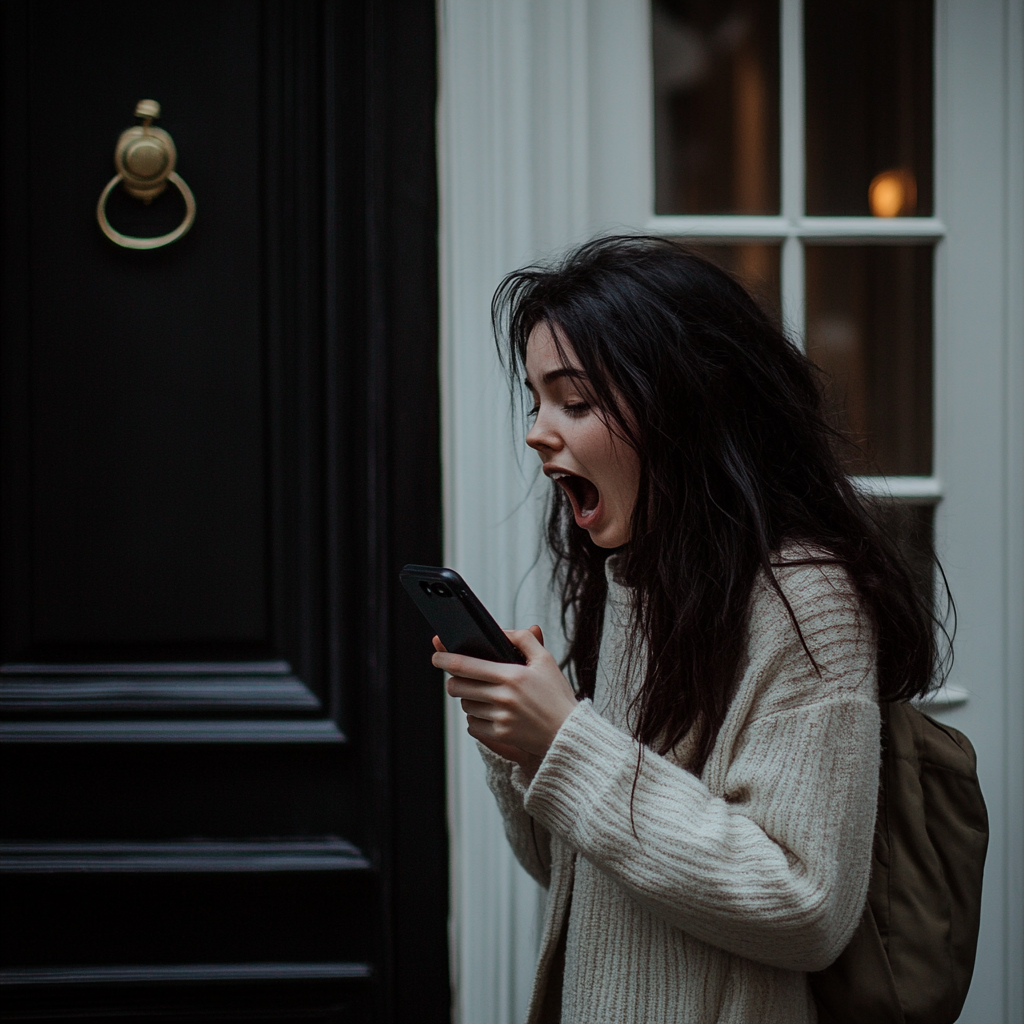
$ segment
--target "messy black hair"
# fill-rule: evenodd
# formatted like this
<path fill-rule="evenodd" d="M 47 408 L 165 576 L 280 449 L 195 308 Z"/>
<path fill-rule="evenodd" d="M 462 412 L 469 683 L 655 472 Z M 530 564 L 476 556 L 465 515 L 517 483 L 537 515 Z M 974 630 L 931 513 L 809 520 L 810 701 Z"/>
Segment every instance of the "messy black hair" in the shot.
<path fill-rule="evenodd" d="M 621 549 L 617 571 L 634 592 L 632 651 L 645 650 L 647 670 L 633 706 L 631 729 L 641 744 L 665 753 L 693 729 L 696 738 L 693 771 L 702 769 L 721 727 L 740 671 L 752 587 L 761 572 L 789 607 L 775 576 L 783 546 L 796 542 L 810 549 L 807 558 L 785 564 L 828 563 L 844 567 L 877 627 L 880 700 L 899 701 L 921 696 L 937 683 L 952 656 L 947 633 L 899 547 L 844 472 L 839 449 L 848 443 L 824 416 L 817 370 L 741 285 L 720 268 L 671 239 L 619 235 L 587 242 L 553 265 L 528 267 L 508 275 L 495 293 L 492 312 L 498 346 L 514 386 L 521 386 L 529 335 L 540 324 L 550 329 L 564 361 L 571 355 L 586 374 L 583 384 L 614 430 L 639 455 L 640 477 L 628 544 Z M 569 644 L 566 665 L 581 697 L 593 695 L 607 586 L 604 565 L 607 556 L 575 522 L 567 496 L 555 487 L 546 530 Z"/>

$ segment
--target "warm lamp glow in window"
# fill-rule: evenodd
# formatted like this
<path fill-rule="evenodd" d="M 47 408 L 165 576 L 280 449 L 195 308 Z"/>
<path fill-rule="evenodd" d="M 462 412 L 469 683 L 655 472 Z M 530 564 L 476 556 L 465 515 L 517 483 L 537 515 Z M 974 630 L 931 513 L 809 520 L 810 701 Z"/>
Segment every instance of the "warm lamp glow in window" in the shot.
<path fill-rule="evenodd" d="M 917 197 L 917 189 L 915 177 L 908 169 L 891 169 L 882 172 L 874 177 L 870 184 L 868 192 L 869 204 L 872 214 L 877 217 L 891 217 L 912 215 L 916 207 Z"/>

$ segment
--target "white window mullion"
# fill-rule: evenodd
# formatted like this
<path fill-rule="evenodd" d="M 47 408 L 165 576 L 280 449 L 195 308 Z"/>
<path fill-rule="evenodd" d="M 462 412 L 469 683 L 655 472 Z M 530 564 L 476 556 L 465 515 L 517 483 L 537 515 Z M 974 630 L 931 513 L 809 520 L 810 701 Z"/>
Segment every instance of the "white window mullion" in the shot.
<path fill-rule="evenodd" d="M 942 238 L 947 232 L 943 222 L 934 217 L 827 217 L 802 217 L 797 224 L 797 232 L 801 237 L 818 241 L 831 241 L 857 243 L 900 244 L 928 243 Z"/>
<path fill-rule="evenodd" d="M 792 225 L 783 216 L 739 215 L 655 215 L 646 222 L 646 229 L 652 233 L 672 237 L 686 237 L 703 240 L 724 239 L 735 241 L 771 241 L 785 239 L 792 231 Z"/>
<path fill-rule="evenodd" d="M 780 98 L 781 142 L 781 187 L 782 215 L 789 228 L 781 252 L 781 310 L 784 324 L 795 342 L 803 349 L 805 329 L 804 272 L 804 256 L 802 242 L 795 232 L 804 214 L 804 80 L 803 57 L 803 0 L 782 0 L 780 35 L 781 57 L 781 94 Z"/>
<path fill-rule="evenodd" d="M 781 0 L 780 44 L 781 48 L 781 146 L 782 214 L 794 228 L 804 216 L 804 79 L 803 56 L 803 0 Z"/>
<path fill-rule="evenodd" d="M 858 476 L 851 478 L 851 482 L 864 495 L 869 497 L 897 499 L 906 503 L 923 503 L 934 504 L 941 500 L 943 493 L 941 481 L 937 477 L 909 476 Z"/>
<path fill-rule="evenodd" d="M 805 350 L 804 254 L 802 242 L 795 234 L 790 234 L 783 243 L 781 257 L 781 302 L 783 323 L 789 337 L 801 350 Z"/>

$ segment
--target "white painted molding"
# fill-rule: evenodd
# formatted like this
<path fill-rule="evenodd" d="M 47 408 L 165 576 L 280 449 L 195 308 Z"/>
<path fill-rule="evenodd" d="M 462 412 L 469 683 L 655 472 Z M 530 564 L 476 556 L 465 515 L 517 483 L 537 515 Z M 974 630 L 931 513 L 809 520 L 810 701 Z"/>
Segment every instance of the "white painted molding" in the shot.
<path fill-rule="evenodd" d="M 723 238 L 740 241 L 781 240 L 793 234 L 793 222 L 782 216 L 727 215 L 703 216 L 699 215 L 661 215 L 648 218 L 644 228 L 653 235 L 714 239 Z"/>
<path fill-rule="evenodd" d="M 532 547 L 531 523 L 518 506 L 525 486 L 510 445 L 507 394 L 490 336 L 489 299 L 501 276 L 529 257 L 532 220 L 530 74 L 532 61 L 530 5 L 522 0 L 445 0 L 439 6 L 441 233 L 442 320 L 441 365 L 446 564 L 458 570 L 502 624 L 516 624 L 512 599 L 526 566 L 523 555 Z M 516 865 L 505 840 L 498 812 L 485 785 L 480 757 L 465 731 L 464 717 L 451 700 L 447 706 L 448 789 L 451 854 L 451 946 L 455 1021 L 467 1024 L 514 1024 L 523 1018 L 536 942 L 537 888 Z"/>
<path fill-rule="evenodd" d="M 991 824 L 974 980 L 960 1019 L 963 1024 L 1017 1024 L 1024 1019 L 1024 987 L 1021 980 L 1024 958 L 1024 691 L 1024 346 L 1024 318 L 1021 311 L 1024 178 L 1024 114 L 1022 110 L 1024 37 L 1021 0 L 936 0 L 936 215 L 947 229 L 936 249 L 935 308 L 936 340 L 935 468 L 944 488 L 936 519 L 936 544 L 958 611 L 955 658 L 947 687 L 970 691 L 970 701 L 949 712 L 949 722 L 968 735 L 978 754 L 978 770 Z"/>
<path fill-rule="evenodd" d="M 859 492 L 869 497 L 902 499 L 907 502 L 936 503 L 943 497 L 943 487 L 941 481 L 935 477 L 901 476 L 857 476 L 850 479 Z"/>
<path fill-rule="evenodd" d="M 781 219 L 791 226 L 804 214 L 804 179 L 805 169 L 804 146 L 805 124 L 803 43 L 803 0 L 780 0 L 780 48 L 781 68 L 780 99 Z M 780 265 L 781 279 L 781 311 L 783 324 L 790 338 L 803 350 L 806 346 L 805 291 L 805 263 L 803 246 L 795 235 L 788 233 L 782 240 Z"/>
<path fill-rule="evenodd" d="M 708 216 L 660 215 L 648 219 L 644 227 L 648 232 L 665 236 L 683 236 L 704 239 L 728 239 L 736 241 L 779 241 L 791 238 L 805 238 L 818 243 L 897 244 L 929 243 L 946 236 L 946 227 L 939 219 L 930 217 L 912 218 L 838 217 L 799 217 L 792 219 L 785 216 L 725 215 Z"/>
<path fill-rule="evenodd" d="M 946 234 L 946 228 L 940 219 L 930 217 L 803 217 L 794 226 L 794 234 L 821 244 L 829 242 L 867 244 L 898 244 L 929 243 L 941 238 Z"/>
<path fill-rule="evenodd" d="M 1006 186 L 1004 216 L 1005 225 L 1002 286 L 1005 303 L 1004 367 L 1005 445 L 1002 453 L 1004 469 L 1005 568 L 1002 610 L 1006 647 L 1004 670 L 1005 697 L 1002 713 L 1006 731 L 1006 794 L 1002 810 L 1006 823 L 1006 873 L 1002 881 L 1007 907 L 1004 941 L 1006 1021 L 1024 1021 L 1024 882 L 1024 286 L 1024 74 L 1024 0 L 1009 0 L 1004 7 L 1003 43 L 1005 48 L 1004 90 L 1006 97 L 1003 130 Z"/>
<path fill-rule="evenodd" d="M 599 232 L 639 228 L 651 210 L 648 7 L 646 0 L 440 0 L 439 11 L 442 330 L 441 362 L 446 564 L 458 569 L 503 625 L 542 624 L 550 646 L 557 638 L 546 595 L 546 562 L 537 559 L 545 480 L 534 489 L 534 464 L 513 446 L 508 394 L 491 337 L 488 302 L 505 273 Z M 448 703 L 448 782 L 451 847 L 451 930 L 455 1020 L 464 1024 L 518 1024 L 525 1015 L 535 963 L 540 891 L 514 861 L 484 779 L 480 756 L 465 732 L 462 711 Z"/>

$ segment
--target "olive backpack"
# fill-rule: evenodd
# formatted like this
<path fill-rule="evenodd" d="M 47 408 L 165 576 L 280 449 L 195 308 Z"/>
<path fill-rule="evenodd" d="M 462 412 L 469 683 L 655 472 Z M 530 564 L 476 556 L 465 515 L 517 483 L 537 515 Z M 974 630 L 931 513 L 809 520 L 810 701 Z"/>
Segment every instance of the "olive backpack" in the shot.
<path fill-rule="evenodd" d="M 979 929 L 983 869 L 988 841 L 987 813 L 977 777 L 975 750 L 963 734 L 928 717 L 908 703 L 882 706 L 882 763 L 872 868 L 865 912 L 847 948 L 828 969 L 808 975 L 822 1024 L 954 1024 L 962 1010 L 972 976 Z"/>

